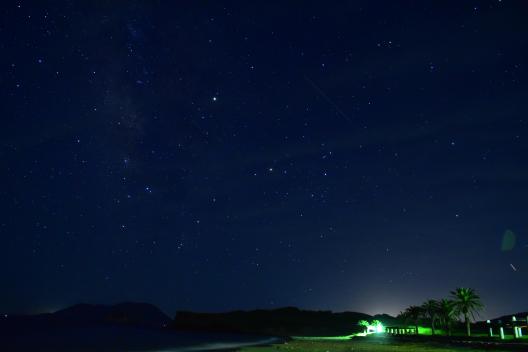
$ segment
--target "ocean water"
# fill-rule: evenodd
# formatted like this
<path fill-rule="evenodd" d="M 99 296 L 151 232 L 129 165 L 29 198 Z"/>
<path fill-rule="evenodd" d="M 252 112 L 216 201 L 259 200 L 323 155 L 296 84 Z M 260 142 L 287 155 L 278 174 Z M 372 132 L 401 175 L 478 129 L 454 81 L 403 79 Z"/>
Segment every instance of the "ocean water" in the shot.
<path fill-rule="evenodd" d="M 38 351 L 69 352 L 134 352 L 142 351 L 149 352 L 188 352 L 234 350 L 239 347 L 267 344 L 278 342 L 279 338 L 248 335 L 208 333 L 180 332 L 123 327 L 102 326 L 92 327 L 44 327 L 28 329 L 8 329 L 0 332 L 0 351 L 11 352 L 34 352 Z"/>

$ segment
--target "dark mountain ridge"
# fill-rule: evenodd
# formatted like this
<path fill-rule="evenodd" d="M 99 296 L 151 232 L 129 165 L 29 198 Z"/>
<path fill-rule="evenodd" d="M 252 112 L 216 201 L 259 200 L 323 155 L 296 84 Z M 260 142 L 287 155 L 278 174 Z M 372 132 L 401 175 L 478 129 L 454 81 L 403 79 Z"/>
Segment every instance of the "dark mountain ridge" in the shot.
<path fill-rule="evenodd" d="M 287 307 L 269 310 L 263 309 L 250 310 L 246 311 L 242 310 L 218 313 L 206 313 L 186 311 L 178 311 L 173 320 L 155 306 L 147 303 L 140 303 L 129 302 L 112 305 L 88 304 L 79 304 L 51 313 L 32 315 L 11 316 L 0 318 L 0 326 L 8 330 L 27 329 L 74 327 L 84 327 L 106 325 L 156 328 L 167 328 L 171 330 L 181 330 L 201 332 L 238 333 L 282 336 L 326 336 L 349 335 L 363 330 L 357 323 L 361 320 L 379 320 L 385 325 L 394 325 L 399 323 L 397 319 L 387 314 L 373 315 L 357 312 L 340 312 L 305 310 L 293 307 Z"/>
<path fill-rule="evenodd" d="M 169 325 L 171 319 L 157 307 L 153 305 L 145 303 L 128 302 L 112 305 L 84 304 L 78 304 L 53 313 L 49 313 L 33 315 L 8 316 L 1 320 L 4 324 L 15 325 L 44 325 L 60 326 L 65 325 L 70 326 L 111 324 L 116 325 L 127 325 L 141 327 L 161 328 Z"/>
<path fill-rule="evenodd" d="M 219 332 L 233 332 L 285 336 L 299 335 L 306 336 L 317 336 L 348 335 L 363 330 L 357 323 L 361 320 L 371 321 L 376 319 L 385 324 L 394 324 L 397 319 L 388 315 L 380 315 L 372 316 L 364 313 L 352 312 L 335 313 L 330 311 L 315 311 L 303 310 L 293 307 L 287 307 L 271 310 L 234 311 L 223 313 L 200 313 L 184 311 L 177 312 L 171 325 L 172 329 Z"/>

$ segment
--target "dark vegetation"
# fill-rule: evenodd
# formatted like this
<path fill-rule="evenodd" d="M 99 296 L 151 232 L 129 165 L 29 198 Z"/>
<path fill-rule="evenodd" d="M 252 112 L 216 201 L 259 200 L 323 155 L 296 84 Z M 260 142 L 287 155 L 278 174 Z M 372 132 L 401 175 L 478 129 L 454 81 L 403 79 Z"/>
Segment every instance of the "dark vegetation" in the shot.
<path fill-rule="evenodd" d="M 363 313 L 351 312 L 335 313 L 328 311 L 309 311 L 291 307 L 272 310 L 236 311 L 224 313 L 198 313 L 181 311 L 177 313 L 171 326 L 172 328 L 182 330 L 221 332 L 235 332 L 282 336 L 325 336 L 348 335 L 362 331 L 363 328 L 355 324 L 359 320 L 369 320 L 376 319 L 385 324 L 394 324 L 396 319 L 388 315 L 371 316 Z"/>
<path fill-rule="evenodd" d="M 475 321 L 477 316 L 484 306 L 479 296 L 474 289 L 468 288 L 456 288 L 451 294 L 449 298 L 444 298 L 439 300 L 429 299 L 420 306 L 410 306 L 397 317 L 408 324 L 416 327 L 416 331 L 419 332 L 418 326 L 424 322 L 428 323 L 431 329 L 431 334 L 435 335 L 439 326 L 444 330 L 444 334 L 451 336 L 454 325 L 459 325 L 460 321 L 459 318 L 463 319 L 466 335 L 471 337 L 471 320 Z"/>

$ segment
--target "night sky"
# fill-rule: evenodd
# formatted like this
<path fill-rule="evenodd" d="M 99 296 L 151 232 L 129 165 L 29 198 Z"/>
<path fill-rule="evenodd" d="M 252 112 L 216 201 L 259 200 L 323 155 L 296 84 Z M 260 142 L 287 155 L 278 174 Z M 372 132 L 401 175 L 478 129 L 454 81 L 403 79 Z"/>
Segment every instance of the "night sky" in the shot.
<path fill-rule="evenodd" d="M 152 302 L 171 315 L 177 310 L 218 311 L 288 306 L 394 314 L 429 298 L 442 298 L 458 286 L 475 288 L 487 306 L 482 318 L 528 310 L 528 105 L 528 5 L 523 1 L 279 1 L 275 2 L 43 1 L 2 1 L 0 28 L 0 183 L 0 313 L 34 313 L 52 311 L 77 303 Z"/>

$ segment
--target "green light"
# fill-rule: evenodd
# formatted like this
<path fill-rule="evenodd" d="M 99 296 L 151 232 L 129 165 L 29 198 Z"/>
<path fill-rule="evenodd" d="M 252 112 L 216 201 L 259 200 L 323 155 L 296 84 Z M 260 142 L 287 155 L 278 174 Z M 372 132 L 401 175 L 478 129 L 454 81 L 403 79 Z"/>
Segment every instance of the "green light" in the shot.
<path fill-rule="evenodd" d="M 385 328 L 381 322 L 381 321 L 377 320 L 373 320 L 370 324 L 365 320 L 361 320 L 358 324 L 365 327 L 365 329 L 366 329 L 362 335 L 374 334 L 378 334 L 384 332 L 385 332 Z"/>
<path fill-rule="evenodd" d="M 378 320 L 374 320 L 373 322 L 372 320 L 370 327 L 369 325 L 369 330 L 370 330 L 374 333 L 380 333 L 384 332 L 384 328 L 382 323 Z"/>

